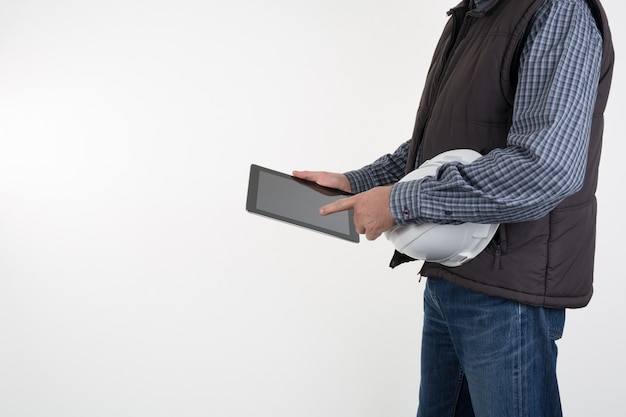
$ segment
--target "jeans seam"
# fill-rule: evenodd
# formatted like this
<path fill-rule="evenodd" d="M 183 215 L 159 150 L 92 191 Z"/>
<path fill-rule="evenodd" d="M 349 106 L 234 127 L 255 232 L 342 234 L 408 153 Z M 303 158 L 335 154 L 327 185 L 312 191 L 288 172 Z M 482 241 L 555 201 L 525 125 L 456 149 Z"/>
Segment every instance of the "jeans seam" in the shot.
<path fill-rule="evenodd" d="M 518 318 L 517 322 L 518 342 L 518 349 L 516 355 L 516 381 L 513 381 L 516 385 L 518 397 L 516 406 L 517 408 L 516 412 L 519 417 L 524 417 L 524 396 L 523 367 L 522 365 L 524 360 L 523 356 L 523 349 L 522 344 L 524 339 L 523 322 L 523 305 L 518 302 Z"/>
<path fill-rule="evenodd" d="M 465 377 L 465 372 L 461 369 L 459 372 L 457 379 L 456 390 L 455 400 L 453 404 L 453 406 L 450 411 L 449 417 L 455 417 L 460 397 L 460 393 L 463 385 L 463 381 Z"/>

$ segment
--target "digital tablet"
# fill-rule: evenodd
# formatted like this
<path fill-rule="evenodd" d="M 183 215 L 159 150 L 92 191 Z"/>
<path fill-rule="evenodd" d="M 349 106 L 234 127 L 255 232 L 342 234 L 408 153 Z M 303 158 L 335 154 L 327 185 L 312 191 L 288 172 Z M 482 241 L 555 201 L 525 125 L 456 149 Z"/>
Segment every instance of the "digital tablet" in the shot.
<path fill-rule="evenodd" d="M 335 189 L 320 186 L 313 182 L 303 180 L 287 174 L 252 164 L 250 170 L 246 209 L 250 212 L 354 242 L 359 242 L 359 236 L 356 232 L 353 220 L 353 210 L 345 211 L 324 216 L 319 215 L 319 208 L 351 194 Z"/>

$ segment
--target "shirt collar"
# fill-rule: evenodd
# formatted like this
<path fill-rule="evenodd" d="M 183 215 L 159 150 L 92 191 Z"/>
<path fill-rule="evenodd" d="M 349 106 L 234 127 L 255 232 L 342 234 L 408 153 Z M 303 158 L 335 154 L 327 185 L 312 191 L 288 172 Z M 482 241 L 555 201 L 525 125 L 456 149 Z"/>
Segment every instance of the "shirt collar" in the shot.
<path fill-rule="evenodd" d="M 469 0 L 469 13 L 473 15 L 480 16 L 494 7 L 498 4 L 499 0 Z"/>

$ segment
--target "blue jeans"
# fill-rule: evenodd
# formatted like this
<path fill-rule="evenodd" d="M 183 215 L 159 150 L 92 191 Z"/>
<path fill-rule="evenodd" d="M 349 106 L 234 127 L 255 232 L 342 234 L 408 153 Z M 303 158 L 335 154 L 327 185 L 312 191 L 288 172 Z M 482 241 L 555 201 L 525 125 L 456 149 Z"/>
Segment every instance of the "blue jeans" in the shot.
<path fill-rule="evenodd" d="M 424 295 L 424 322 L 422 343 L 421 376 L 418 417 L 553 417 L 562 416 L 560 399 L 556 375 L 557 347 L 555 341 L 561 337 L 565 319 L 565 310 L 535 307 L 469 291 L 441 279 L 428 278 Z"/>

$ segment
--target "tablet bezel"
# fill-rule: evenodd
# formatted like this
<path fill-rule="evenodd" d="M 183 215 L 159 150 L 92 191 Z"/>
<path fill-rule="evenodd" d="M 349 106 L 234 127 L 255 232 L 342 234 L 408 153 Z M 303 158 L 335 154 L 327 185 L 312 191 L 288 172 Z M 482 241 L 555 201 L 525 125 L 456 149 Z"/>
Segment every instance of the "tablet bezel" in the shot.
<path fill-rule="evenodd" d="M 346 211 L 348 216 L 349 228 L 349 234 L 339 231 L 322 227 L 318 225 L 259 209 L 257 206 L 257 198 L 259 191 L 259 174 L 263 172 L 270 175 L 288 179 L 301 186 L 329 197 L 344 198 L 353 194 L 335 189 L 321 186 L 313 182 L 300 179 L 293 176 L 278 171 L 251 163 L 250 171 L 246 207 L 247 211 L 275 219 L 284 222 L 316 231 L 346 240 L 357 243 L 359 242 L 359 235 L 356 231 L 353 218 L 353 210 Z"/>

